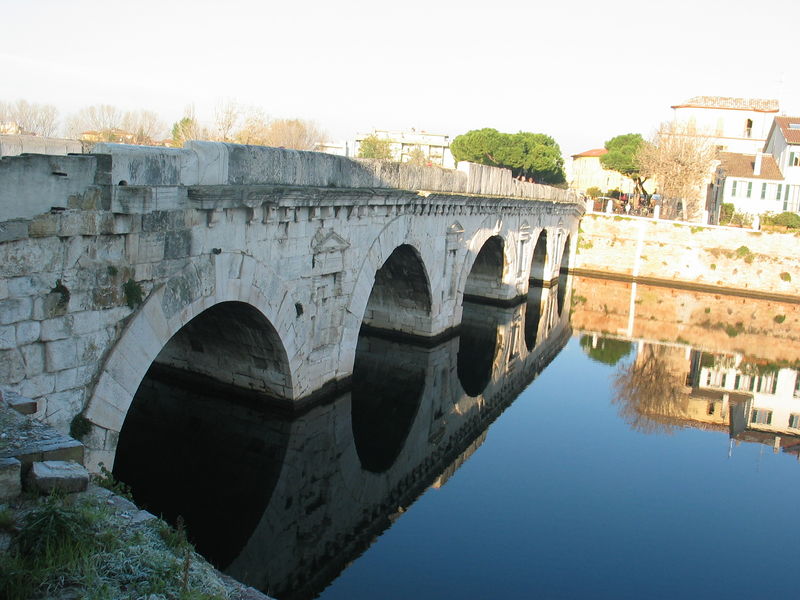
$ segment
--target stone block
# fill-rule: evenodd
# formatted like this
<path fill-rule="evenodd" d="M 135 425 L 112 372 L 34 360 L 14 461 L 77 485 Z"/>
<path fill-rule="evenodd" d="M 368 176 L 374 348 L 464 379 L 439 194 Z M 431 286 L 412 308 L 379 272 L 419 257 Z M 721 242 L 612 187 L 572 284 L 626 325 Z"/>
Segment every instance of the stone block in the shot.
<path fill-rule="evenodd" d="M 55 236 L 58 230 L 58 214 L 41 214 L 32 220 L 29 225 L 29 237 L 40 237 Z"/>
<path fill-rule="evenodd" d="M 73 339 L 67 339 L 49 342 L 45 346 L 45 354 L 46 370 L 52 373 L 78 366 L 78 358 L 76 341 Z"/>
<path fill-rule="evenodd" d="M 65 339 L 71 337 L 72 331 L 73 318 L 68 315 L 45 320 L 41 322 L 40 337 L 42 341 L 51 341 Z"/>
<path fill-rule="evenodd" d="M 35 343 L 19 347 L 20 352 L 24 363 L 26 377 L 33 377 L 44 372 L 45 368 L 44 349 L 44 345 Z"/>
<path fill-rule="evenodd" d="M 0 325 L 9 324 L 31 319 L 33 308 L 33 302 L 31 298 L 26 297 L 24 298 L 16 298 L 0 301 Z"/>
<path fill-rule="evenodd" d="M 17 349 L 11 349 L 9 350 L 0 350 L 0 380 L 5 384 L 15 384 L 23 380 L 25 376 L 25 365 L 23 361 L 22 356 Z"/>
<path fill-rule="evenodd" d="M 0 326 L 0 349 L 5 350 L 16 347 L 16 329 L 14 325 L 6 325 L 4 326 Z"/>
<path fill-rule="evenodd" d="M 22 490 L 21 479 L 21 464 L 19 460 L 10 457 L 8 458 L 0 458 L 0 503 L 8 502 L 14 499 L 20 495 Z"/>
<path fill-rule="evenodd" d="M 36 321 L 25 321 L 16 324 L 16 342 L 17 346 L 23 346 L 38 341 L 39 339 L 41 327 L 40 322 Z"/>
<path fill-rule="evenodd" d="M 43 373 L 32 377 L 26 378 L 22 383 L 20 390 L 22 394 L 30 397 L 37 398 L 53 392 L 55 385 L 55 375 L 48 373 Z"/>
<path fill-rule="evenodd" d="M 0 243 L 14 241 L 28 237 L 28 222 L 23 220 L 18 221 L 8 221 L 3 223 L 2 227 L 0 227 Z"/>
<path fill-rule="evenodd" d="M 38 410 L 38 404 L 36 401 L 10 390 L 0 390 L 0 396 L 7 406 L 15 410 L 19 413 L 25 415 L 35 414 Z"/>
<path fill-rule="evenodd" d="M 46 405 L 45 414 L 43 418 L 47 424 L 55 428 L 60 431 L 68 431 L 72 420 L 83 408 L 84 404 L 84 389 L 71 389 L 66 391 L 49 394 L 46 398 Z"/>
<path fill-rule="evenodd" d="M 89 481 L 89 473 L 87 469 L 78 463 L 70 461 L 53 461 L 34 462 L 26 478 L 26 488 L 45 494 L 57 490 L 69 493 L 86 491 Z"/>

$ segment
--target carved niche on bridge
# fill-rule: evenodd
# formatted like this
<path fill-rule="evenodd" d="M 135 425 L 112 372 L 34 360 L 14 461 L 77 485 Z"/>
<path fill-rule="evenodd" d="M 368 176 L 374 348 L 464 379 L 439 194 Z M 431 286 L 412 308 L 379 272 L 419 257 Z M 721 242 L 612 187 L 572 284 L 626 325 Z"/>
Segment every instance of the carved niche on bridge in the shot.
<path fill-rule="evenodd" d="M 342 303 L 342 281 L 345 268 L 345 253 L 351 244 L 332 229 L 320 228 L 312 240 L 312 273 L 313 283 L 311 300 L 316 308 L 312 317 L 313 325 L 313 343 L 315 349 L 338 342 L 341 333 L 343 310 L 337 310 L 337 303 Z"/>

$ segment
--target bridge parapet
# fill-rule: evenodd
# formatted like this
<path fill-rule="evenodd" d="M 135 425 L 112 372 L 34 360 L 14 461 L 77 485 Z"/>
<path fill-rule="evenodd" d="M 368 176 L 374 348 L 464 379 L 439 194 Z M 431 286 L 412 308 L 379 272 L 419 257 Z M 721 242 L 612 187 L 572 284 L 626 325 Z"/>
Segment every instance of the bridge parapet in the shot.
<path fill-rule="evenodd" d="M 94 154 L 62 156 L 27 155 L 2 158 L 0 162 L 0 222 L 16 219 L 26 219 L 56 209 L 109 210 L 118 213 L 146 212 L 187 208 L 192 195 L 186 190 L 198 186 L 237 186 L 227 192 L 233 198 L 244 190 L 250 195 L 268 193 L 248 186 L 285 186 L 327 189 L 362 189 L 418 191 L 540 200 L 575 204 L 578 200 L 574 193 L 548 186 L 516 181 L 508 170 L 462 162 L 459 170 L 424 167 L 378 160 L 354 159 L 321 153 L 213 142 L 191 141 L 183 148 L 160 148 L 114 144 L 97 144 Z"/>

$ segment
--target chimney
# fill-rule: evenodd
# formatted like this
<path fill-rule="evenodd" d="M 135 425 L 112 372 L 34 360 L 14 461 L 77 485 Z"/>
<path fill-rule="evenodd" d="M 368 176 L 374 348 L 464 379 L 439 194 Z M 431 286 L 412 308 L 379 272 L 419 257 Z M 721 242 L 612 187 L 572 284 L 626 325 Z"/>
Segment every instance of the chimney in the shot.
<path fill-rule="evenodd" d="M 763 155 L 761 152 L 757 152 L 755 156 L 755 160 L 754 164 L 753 173 L 754 176 L 759 176 L 761 173 Z"/>

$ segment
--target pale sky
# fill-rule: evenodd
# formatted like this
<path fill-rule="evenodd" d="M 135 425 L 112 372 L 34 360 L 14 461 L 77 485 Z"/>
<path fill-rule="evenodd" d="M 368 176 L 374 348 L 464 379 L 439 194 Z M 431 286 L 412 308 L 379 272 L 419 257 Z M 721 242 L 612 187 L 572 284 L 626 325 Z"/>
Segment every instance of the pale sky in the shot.
<path fill-rule="evenodd" d="M 672 117 L 670 107 L 698 95 L 779 98 L 783 113 L 800 116 L 800 71 L 793 31 L 800 15 L 799 0 L 675 0 L 654 3 L 645 0 L 495 1 L 405 0 L 395 3 L 353 0 L 285 0 L 281 2 L 150 0 L 0 0 L 0 101 L 25 100 L 56 105 L 62 120 L 85 105 L 111 104 L 125 110 L 142 108 L 157 111 L 168 125 L 181 117 L 186 106 L 193 104 L 200 120 L 211 123 L 215 106 L 226 99 L 261 107 L 268 116 L 316 120 L 333 141 L 348 139 L 361 130 L 413 128 L 452 135 L 487 126 L 506 132 L 529 131 L 553 135 L 565 156 L 600 146 L 614 135 L 638 131 L 648 138 L 660 122 Z"/>

